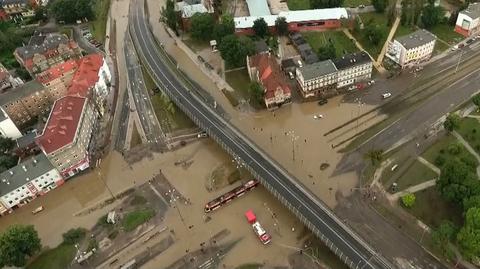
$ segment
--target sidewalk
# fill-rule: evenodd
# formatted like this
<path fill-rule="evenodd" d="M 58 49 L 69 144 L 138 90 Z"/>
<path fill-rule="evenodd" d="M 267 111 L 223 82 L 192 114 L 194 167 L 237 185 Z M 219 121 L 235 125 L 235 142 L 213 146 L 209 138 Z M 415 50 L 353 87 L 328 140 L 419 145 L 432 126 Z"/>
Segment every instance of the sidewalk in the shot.
<path fill-rule="evenodd" d="M 419 161 L 423 164 L 428 167 L 432 170 L 439 175 L 440 175 L 441 172 L 439 168 L 434 165 L 422 157 L 420 156 L 418 156 L 417 159 Z"/>
<path fill-rule="evenodd" d="M 388 36 L 376 61 L 378 65 L 382 65 L 381 64 L 383 61 L 389 43 L 392 39 L 400 23 L 400 17 L 397 16 L 391 28 Z"/>
<path fill-rule="evenodd" d="M 374 66 L 377 70 L 378 72 L 382 74 L 386 74 L 387 71 L 380 65 L 376 62 L 374 58 L 369 54 L 355 38 L 350 32 L 348 29 L 343 29 L 343 31 L 348 38 L 354 41 L 357 48 L 362 51 L 366 52 L 369 56 Z"/>
<path fill-rule="evenodd" d="M 470 145 L 458 132 L 454 131 L 453 130 L 453 135 L 461 142 L 472 155 L 476 158 L 478 163 L 480 164 L 480 156 Z M 477 174 L 480 180 L 480 165 L 478 165 L 476 170 Z"/>
<path fill-rule="evenodd" d="M 405 195 L 409 193 L 414 193 L 431 187 L 436 185 L 436 183 L 437 179 L 434 179 L 427 181 L 414 186 L 408 188 L 404 190 L 391 195 L 389 195 L 387 194 L 388 199 L 391 200 L 396 200 Z"/>

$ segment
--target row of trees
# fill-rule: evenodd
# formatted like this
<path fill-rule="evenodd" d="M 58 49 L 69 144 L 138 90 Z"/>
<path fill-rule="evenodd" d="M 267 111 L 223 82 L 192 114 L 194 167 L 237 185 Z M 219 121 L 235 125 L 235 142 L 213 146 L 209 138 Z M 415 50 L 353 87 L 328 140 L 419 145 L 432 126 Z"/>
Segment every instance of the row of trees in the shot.
<path fill-rule="evenodd" d="M 401 21 L 402 25 L 410 26 L 421 25 L 425 28 L 430 29 L 435 26 L 443 22 L 445 17 L 444 18 L 445 10 L 440 6 L 434 6 L 434 0 L 428 0 L 428 2 L 425 6 L 425 0 L 402 0 L 402 6 Z"/>
<path fill-rule="evenodd" d="M 8 228 L 4 233 L 0 235 L 0 268 L 7 266 L 11 266 L 22 267 L 26 265 L 28 259 L 31 257 L 41 249 L 41 242 L 36 231 L 32 225 L 25 226 L 19 225 L 15 225 Z"/>

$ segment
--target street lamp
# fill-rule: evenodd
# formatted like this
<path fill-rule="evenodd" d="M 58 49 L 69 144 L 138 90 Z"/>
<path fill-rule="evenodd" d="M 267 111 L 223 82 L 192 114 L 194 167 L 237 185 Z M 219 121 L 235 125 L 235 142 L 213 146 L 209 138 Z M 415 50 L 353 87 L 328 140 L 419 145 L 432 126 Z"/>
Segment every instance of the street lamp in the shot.
<path fill-rule="evenodd" d="M 177 204 L 176 203 L 176 199 L 174 195 L 176 190 L 174 189 L 170 189 L 168 192 L 169 195 L 170 193 L 170 206 L 176 208 L 179 215 L 180 219 L 184 225 L 185 227 L 186 225 L 184 219 L 179 209 Z"/>
<path fill-rule="evenodd" d="M 299 136 L 295 135 L 295 131 L 291 130 L 292 131 L 288 131 L 287 134 L 290 138 L 292 142 L 292 161 L 295 161 L 295 141 L 298 140 Z"/>

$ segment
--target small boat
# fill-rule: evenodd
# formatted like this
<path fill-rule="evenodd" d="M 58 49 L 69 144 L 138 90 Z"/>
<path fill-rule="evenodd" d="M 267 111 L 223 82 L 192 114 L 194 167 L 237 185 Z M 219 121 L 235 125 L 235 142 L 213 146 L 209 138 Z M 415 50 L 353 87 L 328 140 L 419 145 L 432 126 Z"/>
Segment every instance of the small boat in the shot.
<path fill-rule="evenodd" d="M 37 207 L 34 211 L 33 209 L 32 214 L 36 214 L 44 210 L 44 207 L 42 206 Z"/>

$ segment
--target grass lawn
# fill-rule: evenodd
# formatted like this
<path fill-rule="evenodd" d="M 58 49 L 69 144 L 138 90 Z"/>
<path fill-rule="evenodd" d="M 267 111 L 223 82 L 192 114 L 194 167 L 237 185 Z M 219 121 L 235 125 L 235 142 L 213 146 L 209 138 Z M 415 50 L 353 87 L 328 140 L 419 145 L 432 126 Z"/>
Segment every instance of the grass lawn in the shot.
<path fill-rule="evenodd" d="M 435 187 L 432 187 L 415 193 L 416 197 L 415 205 L 411 208 L 406 210 L 426 224 L 431 227 L 436 227 L 441 224 L 442 220 L 449 220 L 461 227 L 462 221 L 462 208 L 452 203 L 447 202 L 443 199 L 438 191 Z"/>
<path fill-rule="evenodd" d="M 195 124 L 174 104 L 174 111 L 173 115 L 164 107 L 164 103 L 160 94 L 156 94 L 151 97 L 151 101 L 155 111 L 155 113 L 163 128 L 168 131 L 174 131 L 183 129 L 187 129 L 195 127 Z"/>
<path fill-rule="evenodd" d="M 157 88 L 157 87 L 153 80 L 143 65 L 142 67 L 142 71 L 144 79 L 145 85 L 146 87 L 149 92 L 152 91 Z"/>
<path fill-rule="evenodd" d="M 329 40 L 333 41 L 336 51 L 336 56 L 339 57 L 347 53 L 357 52 L 358 50 L 354 43 L 341 31 L 329 31 L 327 32 L 303 32 L 302 34 L 306 40 L 308 42 L 315 52 L 317 52 L 319 48 L 328 44 Z"/>
<path fill-rule="evenodd" d="M 398 185 L 398 191 L 403 190 L 407 188 L 438 177 L 438 175 L 428 167 L 423 164 L 416 159 L 408 168 L 396 181 Z"/>
<path fill-rule="evenodd" d="M 390 28 L 387 24 L 387 18 L 385 14 L 381 13 L 372 12 L 370 13 L 364 13 L 360 14 L 361 20 L 365 26 L 370 23 L 380 28 L 383 33 L 383 37 L 381 41 L 377 45 L 373 45 L 368 38 L 362 33 L 364 33 L 363 29 L 356 33 L 355 31 L 352 33 L 357 40 L 361 43 L 365 50 L 366 50 L 370 53 L 372 57 L 377 58 L 389 34 Z"/>
<path fill-rule="evenodd" d="M 441 39 L 446 42 L 453 45 L 460 41 L 464 39 L 464 37 L 454 31 L 454 27 L 450 25 L 444 24 L 439 24 L 441 25 L 437 25 L 431 29 L 429 31 L 436 35 L 439 39 Z M 440 43 L 437 40 L 437 44 Z"/>
<path fill-rule="evenodd" d="M 416 28 L 412 28 L 407 26 L 404 26 L 400 24 L 397 29 L 395 33 L 394 37 L 399 37 L 407 35 L 417 30 Z"/>
<path fill-rule="evenodd" d="M 440 139 L 423 153 L 421 156 L 433 164 L 437 165 L 436 162 L 438 156 L 443 156 L 444 160 L 445 159 L 456 157 L 460 159 L 468 159 L 472 163 L 477 163 L 477 159 L 473 156 L 460 144 L 462 149 L 460 153 L 456 156 L 449 153 L 447 149 L 450 144 L 457 143 L 461 143 L 452 135 L 447 135 Z"/>
<path fill-rule="evenodd" d="M 190 37 L 183 39 L 183 41 L 192 51 L 197 52 L 201 51 L 210 47 L 209 41 L 202 41 L 194 39 Z"/>
<path fill-rule="evenodd" d="M 135 211 L 134 211 L 127 214 L 124 217 L 122 221 L 122 225 L 126 232 L 131 231 L 135 229 L 140 225 L 141 225 L 149 220 L 155 215 L 155 211 L 152 209 L 143 209 Z"/>
<path fill-rule="evenodd" d="M 134 123 L 134 127 L 132 131 L 132 134 L 130 142 L 130 148 L 133 148 L 138 145 L 142 144 L 142 143 L 141 137 L 137 129 L 137 127 Z"/>
<path fill-rule="evenodd" d="M 225 77 L 227 82 L 239 95 L 245 99 L 249 99 L 249 95 L 248 91 L 250 83 L 250 80 L 247 69 L 242 69 L 240 70 L 230 71 L 225 73 Z"/>
<path fill-rule="evenodd" d="M 90 27 L 92 34 L 96 40 L 97 40 L 103 43 L 105 41 L 106 29 L 106 23 L 107 21 L 110 4 L 110 0 L 96 0 L 94 9 L 95 11 L 95 20 L 91 22 Z"/>
<path fill-rule="evenodd" d="M 480 153 L 480 123 L 478 119 L 472 118 L 463 118 L 460 124 L 460 128 L 457 131 L 470 145 L 477 153 Z"/>
<path fill-rule="evenodd" d="M 301 10 L 310 9 L 310 1 L 308 0 L 287 0 L 288 8 L 291 10 Z"/>
<path fill-rule="evenodd" d="M 74 258 L 76 251 L 75 246 L 67 244 L 62 244 L 57 247 L 43 252 L 31 263 L 25 268 L 30 269 L 61 269 L 68 268 L 70 264 Z"/>
<path fill-rule="evenodd" d="M 369 0 L 345 0 L 342 5 L 344 7 L 357 7 L 361 5 L 366 5 L 364 6 L 371 5 L 371 1 Z"/>

